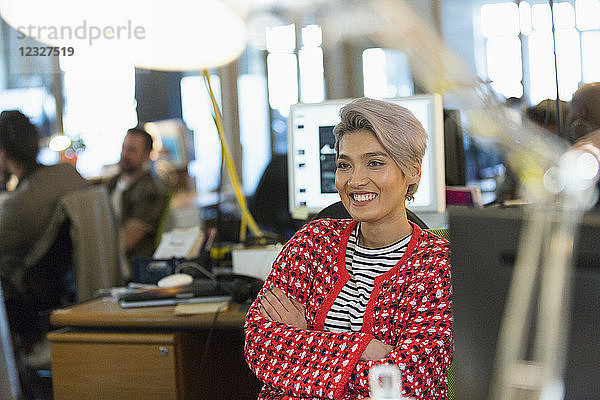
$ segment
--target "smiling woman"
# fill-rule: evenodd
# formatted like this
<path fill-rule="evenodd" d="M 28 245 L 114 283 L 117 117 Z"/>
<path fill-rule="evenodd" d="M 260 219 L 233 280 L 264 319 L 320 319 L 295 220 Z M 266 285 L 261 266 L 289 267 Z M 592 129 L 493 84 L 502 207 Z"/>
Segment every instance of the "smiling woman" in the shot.
<path fill-rule="evenodd" d="M 395 242 L 413 231 L 406 217 L 405 199 L 410 200 L 417 189 L 421 174 L 421 161 L 425 152 L 427 135 L 421 124 L 410 111 L 403 107 L 387 102 L 364 98 L 359 99 L 342 109 L 340 122 L 335 128 L 337 162 L 336 186 L 344 205 L 353 218 L 362 222 L 361 235 L 360 240 L 365 241 L 365 232 L 375 230 L 379 233 L 367 234 L 373 238 L 372 247 L 382 247 Z"/>
<path fill-rule="evenodd" d="M 336 175 L 336 186 L 345 207 L 353 218 L 362 222 L 361 233 L 359 243 L 364 242 L 369 235 L 364 232 L 377 228 L 382 233 L 369 236 L 378 241 L 368 244 L 372 247 L 384 247 L 410 234 L 412 228 L 408 223 L 405 206 L 405 201 L 409 187 L 417 185 L 420 172 L 420 164 L 415 164 L 413 173 L 407 177 L 373 134 L 366 130 L 359 130 L 338 139 L 338 159 Z M 389 227 L 401 229 L 386 229 Z"/>
<path fill-rule="evenodd" d="M 249 366 L 264 383 L 260 399 L 306 398 L 363 399 L 369 397 L 368 374 L 371 367 L 381 364 L 395 364 L 402 370 L 402 394 L 419 399 L 446 399 L 447 373 L 452 353 L 450 282 L 447 242 L 408 221 L 404 202 L 415 192 L 419 182 L 427 135 L 418 121 L 406 108 L 384 101 L 361 98 L 350 103 L 341 109 L 341 122 L 335 127 L 337 168 L 336 187 L 344 205 L 353 219 L 340 220 L 320 219 L 305 225 L 282 249 L 258 298 L 249 310 L 245 323 L 246 339 L 245 355 Z"/>

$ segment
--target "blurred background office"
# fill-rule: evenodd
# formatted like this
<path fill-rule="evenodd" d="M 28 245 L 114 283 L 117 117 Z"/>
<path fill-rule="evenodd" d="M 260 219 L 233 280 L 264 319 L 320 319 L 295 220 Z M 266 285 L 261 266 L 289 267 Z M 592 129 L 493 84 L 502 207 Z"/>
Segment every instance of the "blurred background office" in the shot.
<path fill-rule="evenodd" d="M 19 109 L 37 126 L 41 137 L 38 161 L 46 166 L 69 161 L 90 183 L 104 183 L 117 174 L 122 144 L 129 127 L 141 127 L 152 135 L 154 146 L 150 156 L 151 169 L 168 191 L 168 205 L 158 224 L 156 245 L 162 232 L 178 227 L 218 228 L 216 242 L 239 242 L 243 217 L 235 197 L 236 183 L 226 171 L 223 147 L 216 129 L 209 92 L 199 68 L 155 68 L 133 64 L 125 58 L 101 58 L 76 49 L 46 56 L 29 54 L 27 49 L 45 46 L 0 19 L 0 110 Z M 344 99 L 366 96 L 377 98 L 401 98 L 433 95 L 419 79 L 419 65 L 408 51 L 381 47 L 381 43 L 361 30 L 362 25 L 344 19 L 367 1 L 343 1 L 336 17 L 323 23 L 328 3 L 265 0 L 245 15 L 247 32 L 242 53 L 231 62 L 209 69 L 209 80 L 223 118 L 223 134 L 229 146 L 242 191 L 266 241 L 284 241 L 318 210 L 310 210 L 295 196 L 308 188 L 291 186 L 300 163 L 295 158 L 302 150 L 292 150 L 292 141 L 306 123 L 307 114 L 293 113 L 297 104 L 337 104 Z M 516 121 L 529 118 L 554 135 L 569 139 L 569 104 L 579 87 L 600 80 L 600 0 L 530 1 L 485 0 L 409 0 L 411 4 L 475 77 L 491 87 L 498 102 L 512 107 Z M 472 136 L 465 103 L 448 92 L 439 97 L 427 97 L 428 107 L 440 107 L 431 123 L 432 132 L 439 128 L 445 145 L 431 155 L 432 163 L 443 159 L 441 181 L 432 181 L 430 194 L 450 186 L 468 189 L 470 206 L 484 206 L 516 199 L 520 195 L 496 137 Z M 415 214 L 431 227 L 446 227 L 445 198 Z M 167 29 L 181 23 L 175 7 L 160 23 Z M 0 190 L 12 191 L 19 184 L 14 176 Z M 327 147 L 320 146 L 323 165 L 328 159 Z M 116 17 L 135 20 L 135 11 L 130 15 L 115 13 Z M 194 43 L 188 43 L 184 52 L 194 53 Z M 185 36 L 172 45 L 186 45 Z"/>
<path fill-rule="evenodd" d="M 167 128 L 155 134 L 161 137 L 154 160 L 157 167 L 162 163 L 164 176 L 172 187 L 198 193 L 205 203 L 216 203 L 217 189 L 222 188 L 225 197 L 232 193 L 221 168 L 221 149 L 212 119 L 206 90 L 199 72 L 170 72 L 142 69 L 113 60 L 99 63 L 62 55 L 55 57 L 26 57 L 19 54 L 19 47 L 36 46 L 40 43 L 23 37 L 2 20 L 2 48 L 0 68 L 0 109 L 19 108 L 37 124 L 43 136 L 42 162 L 51 164 L 67 157 L 84 177 L 93 178 L 102 176 L 107 166 L 118 162 L 123 137 L 128 128 L 150 122 L 174 120 L 180 128 Z M 283 13 L 259 13 L 248 21 L 248 44 L 242 55 L 229 65 L 211 70 L 211 79 L 224 114 L 225 130 L 246 196 L 253 195 L 267 165 L 273 157 L 287 153 L 287 117 L 292 104 L 362 96 L 383 97 L 411 96 L 422 92 L 412 73 L 410 60 L 404 52 L 377 47 L 367 36 L 327 37 L 327 30 L 314 23 L 318 18 L 309 11 L 294 21 Z M 432 1 L 410 2 L 427 18 L 448 44 L 481 79 L 490 83 L 500 98 L 519 98 L 522 111 L 546 99 L 555 99 L 557 90 L 553 57 L 552 22 L 550 6 L 546 1 Z M 559 99 L 567 102 L 580 84 L 600 80 L 597 50 L 600 40 L 598 0 L 554 2 Z M 465 161 L 464 184 L 480 186 L 485 204 L 494 201 L 496 185 L 504 173 L 503 157 L 495 151 L 493 140 L 473 139 L 464 135 Z M 85 150 L 70 148 L 60 153 L 50 150 L 46 143 L 59 132 L 85 144 Z M 455 109 L 452 98 L 444 98 L 444 108 Z M 468 125 L 463 122 L 461 129 L 468 131 Z M 272 186 L 271 191 L 286 191 Z"/>

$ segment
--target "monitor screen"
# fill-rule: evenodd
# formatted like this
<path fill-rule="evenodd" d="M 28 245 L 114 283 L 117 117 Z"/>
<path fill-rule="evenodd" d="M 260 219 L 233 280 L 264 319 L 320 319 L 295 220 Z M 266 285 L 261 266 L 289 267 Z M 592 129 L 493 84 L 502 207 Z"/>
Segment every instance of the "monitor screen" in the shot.
<path fill-rule="evenodd" d="M 189 130 L 183 121 L 179 119 L 167 119 L 144 123 L 144 128 L 152 137 L 154 141 L 153 149 L 158 152 L 158 159 L 169 161 L 174 166 L 178 168 L 185 168 L 190 160 L 194 159 L 194 146 L 192 138 L 193 133 Z"/>
<path fill-rule="evenodd" d="M 470 209 L 462 207 L 452 207 L 448 209 L 450 238 L 452 273 L 455 353 L 453 359 L 455 399 L 485 400 L 490 398 L 490 384 L 493 377 L 497 341 L 522 228 L 523 216 L 522 210 L 514 208 L 502 208 Z M 598 398 L 600 391 L 600 265 L 600 214 L 587 214 L 584 218 L 574 251 L 575 270 L 571 304 L 570 323 L 565 374 L 565 400 L 587 399 Z M 527 348 L 531 349 L 531 341 Z"/>
<path fill-rule="evenodd" d="M 465 153 L 460 111 L 453 109 L 444 109 L 444 128 L 445 180 L 446 186 L 466 186 L 466 172 Z"/>
<path fill-rule="evenodd" d="M 288 175 L 290 211 L 294 218 L 303 219 L 340 200 L 334 182 L 336 166 L 335 141 L 332 128 L 340 121 L 339 110 L 352 99 L 344 99 L 312 104 L 296 104 L 291 107 L 288 123 Z M 443 212 L 445 208 L 443 105 L 441 96 L 434 94 L 401 98 L 383 99 L 407 107 L 421 123 L 429 136 L 427 148 L 422 163 L 422 174 L 420 184 L 413 201 L 407 203 L 407 207 L 414 212 Z"/>
<path fill-rule="evenodd" d="M 0 90 L 0 110 L 6 110 L 17 109 L 27 116 L 30 120 L 37 128 L 41 137 L 48 137 L 55 133 L 53 130 L 55 119 L 55 102 L 54 97 L 45 87 L 31 87 L 29 88 L 17 88 Z"/>

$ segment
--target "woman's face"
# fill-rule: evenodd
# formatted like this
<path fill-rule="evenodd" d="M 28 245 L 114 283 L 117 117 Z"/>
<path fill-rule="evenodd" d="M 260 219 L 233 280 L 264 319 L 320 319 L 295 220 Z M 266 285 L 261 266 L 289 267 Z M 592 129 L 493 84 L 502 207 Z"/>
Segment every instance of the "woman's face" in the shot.
<path fill-rule="evenodd" d="M 366 223 L 393 222 L 399 217 L 405 220 L 405 198 L 409 184 L 417 183 L 420 175 L 420 166 L 415 167 L 415 176 L 407 177 L 371 132 L 364 130 L 361 130 L 344 135 L 340 140 L 335 179 L 336 187 L 344 205 L 353 218 Z"/>

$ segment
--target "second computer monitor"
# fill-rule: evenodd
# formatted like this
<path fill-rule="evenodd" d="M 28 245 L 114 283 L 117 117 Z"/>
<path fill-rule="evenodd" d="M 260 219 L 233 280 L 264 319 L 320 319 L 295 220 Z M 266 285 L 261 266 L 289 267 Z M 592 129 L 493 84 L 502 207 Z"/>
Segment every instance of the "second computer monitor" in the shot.
<path fill-rule="evenodd" d="M 490 389 L 495 371 L 494 365 L 499 335 L 506 301 L 513 276 L 513 270 L 522 234 L 522 228 L 527 217 L 524 209 L 494 207 L 482 209 L 452 207 L 448 210 L 450 234 L 453 296 L 455 354 L 453 359 L 455 399 L 484 400 L 490 399 Z M 564 373 L 564 400 L 597 399 L 600 394 L 600 254 L 600 214 L 586 214 L 578 228 L 579 234 L 573 249 L 574 253 L 571 307 L 568 317 L 570 330 L 567 342 L 566 367 Z M 526 331 L 528 355 L 531 359 L 535 329 L 534 325 Z M 529 323 L 533 323 L 541 311 L 535 305 Z M 527 307 L 530 303 L 523 299 L 520 307 Z M 555 296 L 562 296 L 563 292 L 557 292 Z"/>

